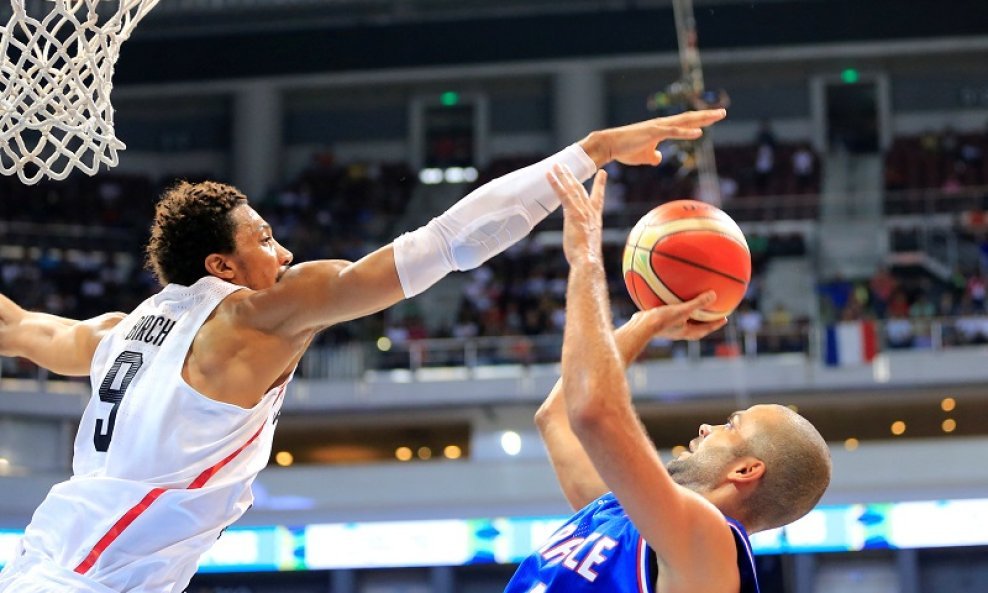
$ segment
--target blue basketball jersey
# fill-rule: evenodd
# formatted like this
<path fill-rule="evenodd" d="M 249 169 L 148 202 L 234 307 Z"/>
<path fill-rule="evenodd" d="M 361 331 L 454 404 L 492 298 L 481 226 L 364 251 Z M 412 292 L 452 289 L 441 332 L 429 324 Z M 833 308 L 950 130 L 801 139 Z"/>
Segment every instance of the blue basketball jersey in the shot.
<path fill-rule="evenodd" d="M 545 544 L 522 562 L 506 588 L 505 593 L 607 592 L 620 593 L 654 593 L 657 579 L 657 566 L 655 554 L 635 527 L 614 495 L 608 492 L 580 510 L 551 536 Z M 734 537 L 737 548 L 737 563 L 741 584 L 740 593 L 759 593 L 754 561 L 748 536 L 742 525 L 735 520 L 725 517 Z"/>

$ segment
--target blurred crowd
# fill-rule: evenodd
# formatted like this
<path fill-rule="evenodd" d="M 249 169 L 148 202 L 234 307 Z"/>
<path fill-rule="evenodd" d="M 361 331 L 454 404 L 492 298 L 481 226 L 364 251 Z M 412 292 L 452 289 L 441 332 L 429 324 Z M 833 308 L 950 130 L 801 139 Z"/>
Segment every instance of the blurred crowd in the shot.
<path fill-rule="evenodd" d="M 143 264 L 142 250 L 155 200 L 166 185 L 144 177 L 111 173 L 92 178 L 80 176 L 61 182 L 24 186 L 13 178 L 0 177 L 0 291 L 30 308 L 82 319 L 109 310 L 129 310 L 159 287 Z M 416 173 L 404 164 L 340 164 L 329 154 L 318 154 L 306 169 L 282 186 L 252 202 L 300 261 L 324 258 L 357 259 L 402 232 L 399 223 L 419 183 Z M 463 338 L 497 336 L 559 336 L 563 326 L 567 266 L 559 246 L 540 238 L 524 241 L 469 275 L 460 303 L 447 323 L 428 325 L 414 307 L 373 317 L 333 329 L 319 338 L 324 345 L 387 337 L 395 344 L 423 338 Z M 913 344 L 898 321 L 984 313 L 984 279 L 975 269 L 944 280 L 879 271 L 869 280 L 831 279 L 820 286 L 823 319 L 889 319 L 889 344 Z M 766 197 L 785 195 L 794 206 L 788 211 L 757 211 L 760 220 L 816 218 L 815 201 L 800 202 L 797 197 L 814 197 L 820 190 L 820 160 L 807 144 L 779 142 L 766 121 L 751 144 L 716 147 L 724 209 L 742 221 L 751 219 L 743 205 L 764 202 Z M 985 184 L 988 174 L 988 148 L 983 134 L 958 134 L 948 130 L 897 140 L 886 156 L 886 186 L 890 189 L 933 187 L 946 192 L 958 187 Z M 605 217 L 610 228 L 628 228 L 661 197 L 676 199 L 695 195 L 695 160 L 687 145 L 663 145 L 666 166 L 656 168 L 611 166 Z M 771 257 L 806 254 L 800 234 L 749 234 L 755 272 L 748 295 L 735 317 L 735 330 L 759 336 L 758 351 L 792 351 L 805 348 L 805 319 L 761 297 L 761 274 Z M 605 248 L 616 322 L 635 313 L 620 273 L 622 244 L 610 244 Z M 539 154 L 498 159 L 480 173 L 477 185 L 540 159 Z M 988 334 L 980 329 L 947 337 L 961 341 L 980 341 Z M 210 177 L 202 172 L 179 176 L 194 181 Z M 542 228 L 559 228 L 558 214 Z M 703 347 L 721 348 L 716 338 Z"/>
<path fill-rule="evenodd" d="M 947 278 L 937 278 L 920 269 L 904 269 L 895 273 L 886 268 L 878 268 L 870 278 L 853 281 L 838 276 L 820 284 L 821 308 L 824 318 L 830 321 L 851 321 L 865 319 L 881 320 L 884 331 L 884 344 L 891 348 L 931 347 L 935 339 L 946 345 L 988 343 L 988 320 L 986 306 L 988 282 L 981 270 L 953 271 Z M 934 336 L 933 325 L 939 321 L 939 336 Z"/>
<path fill-rule="evenodd" d="M 565 300 L 568 266 L 559 243 L 548 244 L 534 237 L 514 246 L 469 274 L 458 309 L 452 322 L 431 331 L 425 326 L 420 315 L 390 316 L 385 331 L 392 343 L 403 344 L 422 338 L 481 338 L 503 336 L 526 338 L 517 349 L 523 350 L 524 356 L 512 351 L 508 356 L 530 362 L 558 360 L 558 340 L 545 342 L 550 345 L 544 353 L 540 347 L 539 336 L 562 336 L 565 320 Z M 764 326 L 760 320 L 762 275 L 772 257 L 805 255 L 806 249 L 802 236 L 797 234 L 769 235 L 752 234 L 748 238 L 752 256 L 753 276 L 736 318 L 741 332 L 760 333 L 758 347 L 760 352 L 788 352 L 805 350 L 805 327 L 809 319 L 792 315 L 783 305 L 775 304 Z M 603 251 L 612 306 L 612 317 L 617 325 L 629 319 L 637 310 L 626 290 L 621 267 L 624 244 L 607 243 Z M 726 349 L 727 335 L 722 331 L 699 345 L 708 354 L 733 354 Z M 673 356 L 684 351 L 668 342 L 657 341 L 653 346 L 654 354 Z"/>
<path fill-rule="evenodd" d="M 86 318 L 111 310 L 129 311 L 160 287 L 144 265 L 143 252 L 156 198 L 171 182 L 157 184 L 146 178 L 109 173 L 93 178 L 78 176 L 65 181 L 26 186 L 11 178 L 0 178 L 0 237 L 0 291 L 25 307 L 74 318 Z M 278 237 L 292 249 L 296 261 L 330 258 L 356 259 L 390 239 L 394 222 L 401 215 L 418 180 L 405 164 L 361 165 L 338 165 L 329 155 L 317 155 L 310 166 L 283 187 L 259 198 L 251 198 L 251 204 L 269 221 Z M 320 336 L 325 344 L 353 339 L 360 325 L 349 324 Z M 209 177 L 200 173 L 178 176 L 194 182 Z M 378 332 L 370 328 L 359 338 Z"/>
<path fill-rule="evenodd" d="M 731 145 L 717 145 L 714 150 L 719 186 L 721 206 L 738 221 L 793 219 L 815 219 L 817 215 L 817 201 L 810 198 L 820 193 L 820 173 L 819 158 L 808 143 L 784 143 L 777 140 L 768 123 L 764 121 L 754 143 Z M 626 210 L 639 215 L 656 203 L 657 196 L 675 199 L 696 196 L 697 174 L 696 156 L 690 144 L 670 142 L 660 146 L 666 165 L 658 168 L 609 166 L 607 213 L 615 213 Z"/>
<path fill-rule="evenodd" d="M 904 136 L 896 138 L 885 156 L 885 186 L 887 190 L 939 189 L 947 193 L 956 192 L 962 188 L 988 185 L 988 134 L 975 132 L 960 133 L 948 126 L 939 131 L 929 130 L 917 136 Z"/>

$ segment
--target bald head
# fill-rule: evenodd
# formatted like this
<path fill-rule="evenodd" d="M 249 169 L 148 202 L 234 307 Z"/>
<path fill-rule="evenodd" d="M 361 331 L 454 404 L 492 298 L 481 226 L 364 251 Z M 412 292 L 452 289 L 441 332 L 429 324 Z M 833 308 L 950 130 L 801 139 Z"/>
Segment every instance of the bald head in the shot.
<path fill-rule="evenodd" d="M 667 464 L 668 473 L 679 484 L 706 496 L 743 523 L 753 532 L 785 525 L 805 515 L 816 505 L 830 482 L 831 466 L 829 449 L 818 431 L 804 418 L 787 407 L 772 404 L 752 406 L 748 409 L 732 413 L 723 425 L 701 425 L 698 437 L 691 441 L 690 450 Z M 737 475 L 756 476 L 756 480 L 746 479 L 742 488 Z M 761 472 L 750 472 L 758 466 Z"/>
<path fill-rule="evenodd" d="M 831 461 L 829 449 L 822 437 L 813 425 L 799 414 L 784 406 L 770 404 L 754 406 L 745 412 L 746 419 L 755 423 L 754 430 L 747 431 L 742 453 L 758 458 L 765 463 L 765 472 L 758 486 L 745 501 L 750 531 L 770 529 L 791 523 L 808 513 L 819 501 L 829 484 L 831 476 Z"/>

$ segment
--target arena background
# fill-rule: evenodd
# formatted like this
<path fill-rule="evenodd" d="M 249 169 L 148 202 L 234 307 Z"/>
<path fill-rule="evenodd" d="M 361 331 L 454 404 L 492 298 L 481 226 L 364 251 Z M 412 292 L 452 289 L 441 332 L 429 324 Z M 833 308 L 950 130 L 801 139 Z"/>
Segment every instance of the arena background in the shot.
<path fill-rule="evenodd" d="M 763 592 L 938 593 L 988 591 L 988 323 L 986 312 L 988 161 L 988 5 L 979 1 L 695 0 L 706 86 L 730 93 L 729 119 L 712 131 L 724 208 L 740 222 L 751 242 L 757 276 L 748 300 L 725 331 L 702 344 L 654 344 L 629 374 L 645 423 L 663 455 L 694 437 L 699 423 L 719 421 L 735 409 L 766 400 L 795 406 L 818 426 L 833 448 L 835 479 L 819 510 L 789 529 L 756 537 Z M 667 0 L 460 0 L 164 0 L 123 47 L 113 91 L 118 135 L 128 146 L 115 170 L 32 186 L 0 178 L 0 291 L 28 306 L 77 317 L 132 306 L 156 288 L 139 258 L 155 196 L 176 178 L 225 180 L 245 189 L 298 261 L 329 256 L 354 258 L 424 222 L 480 182 L 544 156 L 596 128 L 649 118 L 681 75 L 671 3 Z M 328 331 L 304 361 L 280 422 L 272 465 L 258 477 L 256 506 L 216 546 L 189 592 L 478 593 L 503 590 L 517 559 L 536 546 L 567 510 L 531 421 L 535 408 L 556 379 L 565 277 L 556 214 L 526 242 L 473 273 L 450 277 L 423 295 L 382 315 Z M 4 359 L 0 384 L 0 564 L 50 485 L 68 477 L 75 425 L 88 395 L 87 384 L 46 375 L 23 361 Z M 660 170 L 613 169 L 607 225 L 616 319 L 633 312 L 618 273 L 624 236 L 637 217 L 660 201 L 693 195 L 696 174 L 684 147 L 669 145 Z"/>

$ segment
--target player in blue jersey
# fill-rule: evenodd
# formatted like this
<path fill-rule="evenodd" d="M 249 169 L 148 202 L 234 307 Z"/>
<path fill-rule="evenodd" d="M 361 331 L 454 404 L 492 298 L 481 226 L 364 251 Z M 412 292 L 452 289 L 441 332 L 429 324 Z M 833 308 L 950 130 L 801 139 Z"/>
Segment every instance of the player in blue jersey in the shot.
<path fill-rule="evenodd" d="M 564 494 L 577 513 L 520 566 L 505 592 L 526 593 L 601 591 L 620 593 L 758 593 L 758 584 L 747 533 L 778 527 L 798 519 L 813 508 L 830 482 L 830 452 L 814 426 L 784 406 L 759 405 L 734 413 L 720 426 L 701 425 L 687 452 L 664 466 L 635 413 L 625 375 L 626 367 L 655 335 L 676 339 L 698 339 L 723 326 L 726 320 L 704 324 L 690 321 L 690 313 L 712 302 L 714 295 L 708 292 L 689 302 L 636 314 L 631 321 L 613 333 L 601 249 L 601 216 L 606 173 L 598 172 L 590 195 L 564 167 L 555 167 L 548 177 L 564 208 L 563 248 L 570 266 L 561 378 L 535 417 Z"/>

